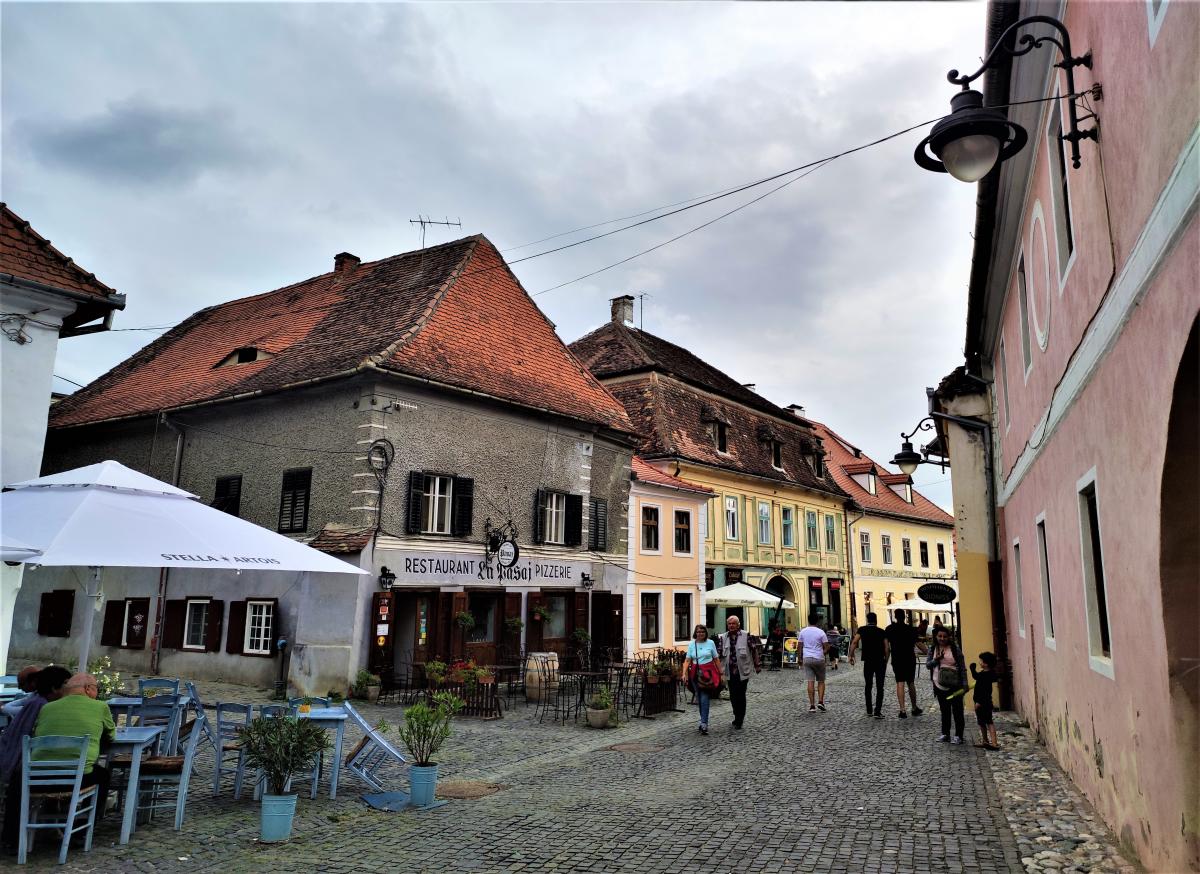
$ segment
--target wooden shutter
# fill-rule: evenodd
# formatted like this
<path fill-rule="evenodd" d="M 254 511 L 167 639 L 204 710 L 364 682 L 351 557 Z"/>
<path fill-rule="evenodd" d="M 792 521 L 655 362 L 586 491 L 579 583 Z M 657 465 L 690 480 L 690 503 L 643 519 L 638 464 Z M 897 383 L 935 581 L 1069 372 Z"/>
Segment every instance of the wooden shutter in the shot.
<path fill-rule="evenodd" d="M 311 468 L 287 470 L 283 475 L 278 530 L 282 532 L 301 532 L 307 530 L 310 489 L 311 485 Z"/>
<path fill-rule="evenodd" d="M 164 609 L 164 616 L 162 636 L 162 647 L 170 649 L 181 649 L 183 645 L 186 617 L 186 600 L 180 599 L 178 600 L 167 600 Z"/>
<path fill-rule="evenodd" d="M 132 598 L 127 600 L 129 605 L 127 626 L 125 632 L 126 648 L 133 649 L 144 649 L 146 641 L 148 628 L 150 620 L 150 598 Z"/>
<path fill-rule="evenodd" d="M 422 530 L 422 515 L 421 510 L 424 481 L 424 472 L 413 470 L 409 474 L 408 501 L 406 511 L 406 534 L 419 534 Z"/>
<path fill-rule="evenodd" d="M 215 492 L 212 507 L 235 516 L 239 516 L 240 506 L 240 494 L 242 483 L 242 475 L 236 475 L 216 478 Z"/>
<path fill-rule="evenodd" d="M 73 618 L 74 590 L 54 590 L 41 595 L 38 622 L 38 635 L 65 638 L 70 636 Z"/>
<path fill-rule="evenodd" d="M 125 612 L 125 600 L 110 600 L 106 603 L 101 635 L 101 645 L 119 647 L 121 643 Z"/>
<path fill-rule="evenodd" d="M 535 494 L 532 531 L 534 544 L 541 544 L 545 542 L 544 529 L 544 522 L 545 490 L 539 488 Z"/>
<path fill-rule="evenodd" d="M 579 547 L 582 542 L 582 514 L 583 499 L 582 495 L 568 494 L 566 498 L 564 545 Z"/>
<path fill-rule="evenodd" d="M 595 498 L 591 500 L 589 524 L 589 539 L 588 548 L 594 551 L 607 551 L 608 522 L 607 513 L 607 500 Z"/>
<path fill-rule="evenodd" d="M 465 645 L 468 635 L 457 621 L 457 614 L 468 610 L 468 597 L 465 592 L 453 593 L 451 609 L 451 631 L 454 644 L 454 654 L 465 656 Z"/>
<path fill-rule="evenodd" d="M 467 537 L 471 535 L 473 528 L 473 478 L 454 477 L 451 520 L 451 534 L 460 537 Z"/>
<path fill-rule="evenodd" d="M 536 606 L 544 606 L 545 602 L 544 596 L 539 592 L 530 592 L 527 597 L 528 613 L 526 620 L 526 647 L 528 651 L 541 650 L 543 646 L 545 621 L 533 619 L 533 611 Z"/>
<path fill-rule="evenodd" d="M 453 645 L 453 597 L 451 593 L 439 591 L 437 601 L 436 627 L 438 631 L 435 654 L 441 657 L 448 657 L 452 655 L 451 649 Z"/>
<path fill-rule="evenodd" d="M 503 620 L 514 618 L 521 619 L 522 594 L 518 592 L 505 592 L 503 606 Z M 505 642 L 515 651 L 520 641 L 520 631 L 510 631 L 506 623 L 502 628 Z"/>
<path fill-rule="evenodd" d="M 589 600 L 587 592 L 574 592 L 575 603 L 574 606 L 575 630 L 582 629 L 586 631 L 588 629 L 589 607 Z"/>
<path fill-rule="evenodd" d="M 226 654 L 242 654 L 244 649 L 244 643 L 247 607 L 246 601 L 231 601 L 229 605 L 229 615 L 226 633 Z"/>
<path fill-rule="evenodd" d="M 205 638 L 205 650 L 209 652 L 220 652 L 221 631 L 224 609 L 224 602 L 220 600 L 211 600 L 208 605 Z"/>

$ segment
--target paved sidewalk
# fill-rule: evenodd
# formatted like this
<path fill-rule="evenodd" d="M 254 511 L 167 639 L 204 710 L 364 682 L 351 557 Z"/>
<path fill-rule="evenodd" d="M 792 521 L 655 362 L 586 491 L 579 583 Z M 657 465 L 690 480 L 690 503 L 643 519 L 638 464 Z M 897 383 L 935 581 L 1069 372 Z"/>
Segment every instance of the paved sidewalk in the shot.
<path fill-rule="evenodd" d="M 844 668 L 831 676 L 828 713 L 808 714 L 797 672 L 765 673 L 751 682 L 746 728 L 734 732 L 728 702 L 714 703 L 710 736 L 698 735 L 695 711 L 626 723 L 614 731 L 536 723 L 520 703 L 500 721 L 458 720 L 441 760 L 441 778 L 498 782 L 504 789 L 475 801 L 453 801 L 435 810 L 394 814 L 374 812 L 358 799 L 366 790 L 344 772 L 338 799 L 300 799 L 294 837 L 287 845 L 258 844 L 258 805 L 245 795 L 236 803 L 229 792 L 211 799 L 211 759 L 206 755 L 192 790 L 184 829 L 177 833 L 164 820 L 140 827 L 127 847 L 115 847 L 116 824 L 112 817 L 99 827 L 91 854 L 73 850 L 64 871 L 401 871 L 419 874 L 465 871 L 633 872 L 647 874 L 699 871 L 714 874 L 738 867 L 751 872 L 1000 872 L 1054 870 L 1057 858 L 1033 856 L 1066 840 L 1061 833 L 1046 843 L 1047 827 L 1022 807 L 1039 799 L 1022 791 L 1023 769 L 1050 774 L 1058 823 L 1078 816 L 1073 846 L 1099 845 L 1097 872 L 1131 870 L 1078 794 L 1060 791 L 1061 774 L 1027 738 L 1001 754 L 939 743 L 936 704 L 921 683 L 925 716 L 896 720 L 893 688 L 884 721 L 863 716 L 861 671 Z M 202 683 L 204 700 L 266 700 L 267 691 Z M 398 723 L 402 708 L 362 705 L 368 720 Z M 48 842 L 33 855 L 30 868 L 57 868 Z M 641 744 L 634 752 L 605 749 L 623 742 Z M 393 787 L 407 788 L 403 773 L 395 773 Z"/>

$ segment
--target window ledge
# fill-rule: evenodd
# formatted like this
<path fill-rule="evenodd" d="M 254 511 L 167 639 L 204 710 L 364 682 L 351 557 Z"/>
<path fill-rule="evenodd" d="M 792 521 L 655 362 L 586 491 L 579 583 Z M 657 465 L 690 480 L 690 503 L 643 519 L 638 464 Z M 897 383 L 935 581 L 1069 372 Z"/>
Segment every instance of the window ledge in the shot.
<path fill-rule="evenodd" d="M 1113 662 L 1111 657 L 1089 655 L 1089 667 L 1095 672 L 1110 679 L 1115 681 L 1115 675 Z"/>
<path fill-rule="evenodd" d="M 1045 637 L 1044 641 L 1046 648 L 1055 651 L 1057 650 L 1056 639 L 1052 637 Z"/>

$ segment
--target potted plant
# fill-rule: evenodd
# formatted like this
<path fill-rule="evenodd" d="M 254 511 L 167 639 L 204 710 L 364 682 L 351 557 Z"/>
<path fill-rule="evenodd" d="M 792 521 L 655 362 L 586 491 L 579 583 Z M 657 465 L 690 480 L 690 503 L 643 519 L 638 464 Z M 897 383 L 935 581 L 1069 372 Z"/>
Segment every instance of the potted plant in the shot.
<path fill-rule="evenodd" d="M 586 648 L 591 643 L 591 636 L 586 629 L 578 628 L 573 631 L 573 636 L 577 644 L 582 648 Z"/>
<path fill-rule="evenodd" d="M 414 760 L 410 767 L 410 801 L 413 806 L 428 807 L 434 802 L 437 777 L 437 763 L 432 760 L 449 735 L 451 719 L 463 706 L 463 700 L 445 691 L 432 695 L 432 705 L 421 701 L 405 709 L 405 723 L 398 728 L 398 735 Z"/>
<path fill-rule="evenodd" d="M 504 622 L 506 630 L 513 636 L 518 636 L 525 627 L 524 622 L 518 617 L 509 617 Z"/>
<path fill-rule="evenodd" d="M 473 614 L 467 611 L 460 611 L 455 614 L 454 619 L 457 625 L 466 632 L 471 631 L 475 626 L 476 622 Z"/>
<path fill-rule="evenodd" d="M 644 669 L 645 677 L 645 682 L 649 684 L 657 684 L 659 681 L 659 674 L 657 662 L 651 662 L 646 664 Z"/>
<path fill-rule="evenodd" d="M 592 696 L 587 703 L 586 716 L 588 724 L 593 728 L 604 728 L 609 725 L 613 714 L 614 702 L 612 692 L 608 687 L 602 686 Z"/>
<path fill-rule="evenodd" d="M 548 607 L 538 604 L 531 609 L 531 620 L 543 622 L 548 621 L 551 617 L 551 613 Z"/>
<path fill-rule="evenodd" d="M 290 717 L 260 718 L 251 721 L 240 735 L 247 762 L 250 767 L 262 770 L 266 783 L 266 789 L 262 798 L 260 837 L 263 842 L 285 841 L 290 837 L 296 805 L 297 794 L 285 794 L 287 784 L 294 775 L 311 768 L 315 758 L 329 748 L 329 740 L 325 729 L 309 720 Z"/>
<path fill-rule="evenodd" d="M 486 667 L 480 667 L 476 669 L 476 679 L 480 685 L 494 685 L 497 680 L 493 671 Z"/>
<path fill-rule="evenodd" d="M 373 703 L 378 700 L 381 683 L 380 677 L 365 670 L 360 670 L 356 676 L 352 691 L 354 697 Z"/>
<path fill-rule="evenodd" d="M 297 712 L 306 714 L 311 712 L 314 701 L 310 696 L 304 696 L 299 703 L 297 707 Z"/>
<path fill-rule="evenodd" d="M 431 660 L 425 664 L 424 669 L 426 677 L 430 684 L 436 687 L 442 684 L 445 680 L 448 667 L 446 663 L 439 660 Z"/>

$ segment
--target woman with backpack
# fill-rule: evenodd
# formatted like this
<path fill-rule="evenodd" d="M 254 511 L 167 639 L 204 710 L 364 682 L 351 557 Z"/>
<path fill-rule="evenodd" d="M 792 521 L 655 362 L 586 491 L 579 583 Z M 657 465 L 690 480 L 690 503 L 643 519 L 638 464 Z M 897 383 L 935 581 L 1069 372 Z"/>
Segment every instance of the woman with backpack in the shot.
<path fill-rule="evenodd" d="M 964 731 L 964 699 L 967 688 L 966 666 L 964 656 L 946 628 L 939 627 L 928 655 L 926 665 L 930 672 L 935 694 L 941 711 L 941 741 L 962 744 Z M 951 717 L 953 717 L 955 733 L 952 740 L 950 736 Z"/>
<path fill-rule="evenodd" d="M 684 664 L 684 677 L 695 692 L 699 705 L 700 717 L 699 732 L 707 735 L 711 695 L 719 691 L 721 674 L 718 650 L 715 643 L 708 638 L 706 625 L 697 624 L 694 629 L 692 641 L 688 647 Z"/>

